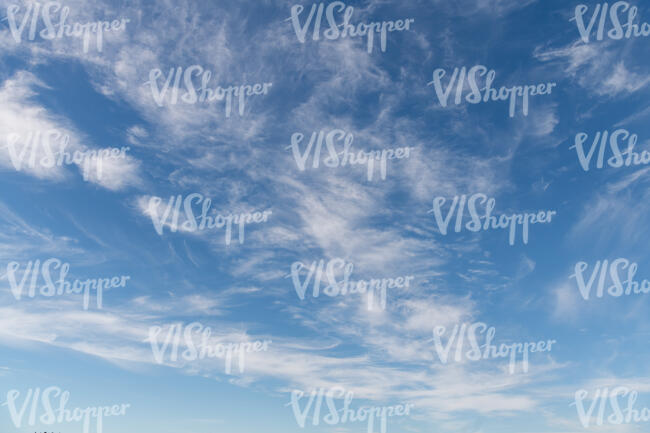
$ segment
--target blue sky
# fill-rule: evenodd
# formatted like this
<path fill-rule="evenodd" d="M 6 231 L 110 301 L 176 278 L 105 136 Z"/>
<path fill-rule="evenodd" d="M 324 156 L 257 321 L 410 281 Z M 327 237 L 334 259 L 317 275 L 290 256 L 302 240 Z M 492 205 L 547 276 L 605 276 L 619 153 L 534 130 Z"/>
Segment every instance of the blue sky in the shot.
<path fill-rule="evenodd" d="M 342 387 L 355 393 L 354 406 L 414 404 L 410 416 L 389 418 L 388 432 L 573 433 L 584 431 L 573 405 L 575 391 L 626 385 L 639 391 L 639 407 L 650 406 L 648 294 L 583 299 L 571 275 L 576 263 L 625 258 L 638 264 L 637 280 L 650 279 L 648 167 L 644 165 L 582 169 L 573 146 L 576 133 L 587 133 L 589 146 L 597 131 L 624 129 L 638 136 L 637 153 L 650 146 L 650 81 L 647 37 L 582 41 L 573 17 L 576 4 L 552 0 L 457 0 L 351 1 L 354 23 L 414 18 L 411 30 L 389 33 L 385 53 L 376 45 L 370 54 L 362 37 L 299 41 L 289 19 L 293 5 L 304 4 L 303 20 L 312 4 L 269 0 L 225 2 L 177 1 L 92 2 L 68 1 L 70 23 L 130 18 L 124 30 L 106 33 L 101 53 L 76 38 L 13 40 L 7 19 L 0 24 L 0 176 L 0 402 L 10 392 L 55 386 L 69 391 L 71 408 L 130 403 L 125 416 L 105 418 L 104 431 L 177 433 L 340 432 L 365 431 L 365 423 L 299 427 L 289 405 L 292 390 Z M 223 358 L 156 365 L 147 336 L 151 326 L 195 322 L 210 327 L 220 342 L 273 340 L 267 351 L 250 354 L 244 372 L 225 373 Z M 529 371 L 510 374 L 505 359 L 442 364 L 431 341 L 433 327 L 482 322 L 496 328 L 496 342 L 557 341 L 552 351 L 531 355 Z M 496 214 L 556 210 L 552 223 L 531 225 L 528 244 L 509 245 L 506 230 L 440 234 L 431 210 L 433 198 L 478 194 L 496 198 Z M 496 87 L 556 82 L 551 95 L 531 97 L 528 115 L 509 117 L 507 101 L 441 106 L 430 83 L 434 69 L 481 65 L 496 71 Z M 290 277 L 292 264 L 337 258 L 354 264 L 353 280 L 414 276 L 409 288 L 389 289 L 386 310 L 367 311 L 364 295 L 299 299 Z M 243 116 L 234 111 L 226 118 L 222 102 L 157 106 L 148 84 L 150 70 L 195 66 L 212 71 L 211 87 L 272 82 L 268 94 L 248 97 Z M 200 193 L 222 214 L 272 210 L 267 222 L 246 225 L 245 242 L 225 245 L 223 229 L 156 233 L 147 205 L 151 197 L 185 196 Z M 71 149 L 129 148 L 125 158 L 107 161 L 102 176 L 85 179 L 76 164 L 16 171 L 8 151 L 7 134 L 56 129 L 70 137 Z M 386 179 L 369 180 L 362 165 L 299 169 L 289 149 L 292 135 L 339 129 L 354 135 L 353 149 L 377 150 L 411 146 L 411 157 L 389 161 Z M 104 291 L 103 308 L 82 309 L 81 295 L 13 297 L 6 265 L 55 258 L 70 264 L 70 280 L 130 275 L 128 285 Z M 0 432 L 82 431 L 81 423 L 16 428 L 5 405 L 0 407 Z M 591 426 L 589 430 L 622 433 L 650 431 L 645 424 Z M 634 0 L 638 23 L 650 21 L 650 5 Z M 1 0 L 3 18 L 14 2 Z M 587 1 L 589 18 L 597 2 Z"/>

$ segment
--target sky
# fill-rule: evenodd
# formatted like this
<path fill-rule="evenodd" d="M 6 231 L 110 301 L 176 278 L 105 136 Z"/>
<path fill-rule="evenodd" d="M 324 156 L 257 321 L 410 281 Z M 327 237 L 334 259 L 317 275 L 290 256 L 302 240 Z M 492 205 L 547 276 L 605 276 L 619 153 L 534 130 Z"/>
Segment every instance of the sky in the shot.
<path fill-rule="evenodd" d="M 592 397 L 619 387 L 638 394 L 636 410 L 650 406 L 649 294 L 615 295 L 616 280 L 650 281 L 649 168 L 641 153 L 650 149 L 650 47 L 647 36 L 619 37 L 612 15 L 624 25 L 633 6 L 640 34 L 650 19 L 650 5 L 642 1 L 609 3 L 609 13 L 597 15 L 605 3 L 543 0 L 372 0 L 316 3 L 276 0 L 200 1 L 76 1 L 32 3 L 0 0 L 0 419 L 1 432 L 243 433 L 274 432 L 629 433 L 650 431 L 648 421 L 615 422 L 613 408 Z M 495 345 L 553 341 L 545 350 L 515 357 L 466 357 L 471 339 L 453 340 L 452 331 L 472 328 L 481 346 L 492 327 Z M 386 420 L 326 423 L 332 402 L 341 415 L 347 394 L 351 408 L 409 406 L 410 412 Z M 493 215 L 521 215 L 511 243 L 507 227 L 472 231 L 469 206 L 460 217 L 454 210 L 471 200 L 483 222 L 488 199 L 494 199 Z M 47 415 L 45 389 L 54 407 L 67 398 L 67 410 L 123 405 L 124 410 L 88 421 L 54 422 Z M 491 73 L 494 88 L 546 84 L 544 94 L 510 99 L 467 102 L 474 86 L 482 92 Z M 342 35 L 346 7 L 351 25 L 377 23 L 371 47 L 367 36 Z M 47 277 L 69 287 L 89 279 L 88 291 L 47 291 Z M 615 157 L 634 141 L 639 164 L 625 164 Z M 530 224 L 524 240 L 522 220 L 541 211 L 551 214 L 543 223 Z M 189 346 L 207 340 L 215 356 L 201 356 Z M 61 33 L 48 32 L 47 14 L 54 28 L 67 13 Z M 459 79 L 480 64 L 475 83 Z M 345 274 L 360 293 L 343 293 Z M 584 418 L 591 405 L 605 410 L 599 426 L 597 408 Z M 202 208 L 211 219 L 199 227 Z M 338 38 L 327 18 L 340 25 Z M 212 100 L 197 97 L 210 88 Z"/>

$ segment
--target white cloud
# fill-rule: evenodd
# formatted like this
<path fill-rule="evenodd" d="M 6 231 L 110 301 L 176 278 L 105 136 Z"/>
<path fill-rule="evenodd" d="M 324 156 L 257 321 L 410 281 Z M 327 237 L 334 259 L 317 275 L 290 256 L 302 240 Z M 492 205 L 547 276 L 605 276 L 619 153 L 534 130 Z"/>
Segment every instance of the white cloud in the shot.
<path fill-rule="evenodd" d="M 609 77 L 604 82 L 604 88 L 599 90 L 600 93 L 612 96 L 622 93 L 632 93 L 637 91 L 646 86 L 650 81 L 650 75 L 640 75 L 629 71 L 625 66 L 623 62 L 618 62 L 614 67 L 613 71 Z"/>
<path fill-rule="evenodd" d="M 626 52 L 619 49 L 609 41 L 598 43 L 584 44 L 580 39 L 574 42 L 562 48 L 544 50 L 542 47 L 537 47 L 534 52 L 535 57 L 543 62 L 558 61 L 564 66 L 564 71 L 577 82 L 580 86 L 597 95 L 614 97 L 635 92 L 646 86 L 650 80 L 650 74 L 639 74 L 629 71 L 625 66 L 624 61 L 619 58 Z"/>
<path fill-rule="evenodd" d="M 46 86 L 31 73 L 26 71 L 20 71 L 3 83 L 0 89 L 0 97 L 3 101 L 0 111 L 0 165 L 7 169 L 20 171 L 40 179 L 55 181 L 71 180 L 69 167 L 76 164 L 83 173 L 85 162 L 74 158 L 75 153 L 87 152 L 92 148 L 82 143 L 87 140 L 64 118 L 39 105 L 35 100 L 39 89 Z M 129 155 L 124 158 L 101 157 L 103 169 L 101 173 L 96 169 L 96 162 L 92 169 L 86 172 L 88 181 L 111 190 L 118 190 L 130 185 L 138 185 L 140 181 L 138 173 L 139 162 Z"/>

